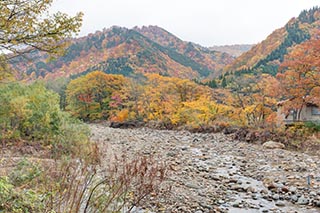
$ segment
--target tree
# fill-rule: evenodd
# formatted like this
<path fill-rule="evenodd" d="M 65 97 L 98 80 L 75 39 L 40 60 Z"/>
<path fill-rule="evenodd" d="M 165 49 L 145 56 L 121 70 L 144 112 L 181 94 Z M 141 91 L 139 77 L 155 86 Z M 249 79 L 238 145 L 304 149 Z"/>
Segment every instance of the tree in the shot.
<path fill-rule="evenodd" d="M 273 77 L 267 74 L 263 74 L 258 78 L 248 74 L 246 74 L 241 77 L 235 77 L 232 81 L 229 86 L 232 92 L 232 97 L 229 101 L 229 105 L 233 106 L 237 111 L 236 115 L 239 116 L 237 120 L 243 125 L 247 125 L 253 127 L 266 127 L 266 122 L 270 117 L 273 113 L 272 108 L 276 103 L 275 97 L 277 97 L 276 90 L 278 84 L 277 80 Z"/>
<path fill-rule="evenodd" d="M 67 87 L 66 94 L 67 105 L 66 109 L 70 111 L 73 115 L 86 121 L 91 120 L 105 119 L 109 117 L 110 107 L 110 102 L 115 100 L 112 100 L 114 93 L 120 91 L 126 83 L 126 79 L 121 75 L 106 74 L 100 71 L 95 71 L 85 75 L 73 80 L 69 83 Z"/>
<path fill-rule="evenodd" d="M 286 56 L 285 61 L 281 65 L 281 72 L 277 76 L 281 83 L 281 88 L 283 99 L 287 100 L 284 106 L 286 110 L 293 109 L 298 109 L 298 118 L 300 117 L 300 113 L 303 106 L 307 103 L 311 103 L 315 104 L 319 106 L 320 104 L 320 39 L 311 39 L 297 46 Z"/>
<path fill-rule="evenodd" d="M 78 33 L 81 25 L 83 15 L 80 11 L 75 17 L 70 17 L 66 14 L 59 12 L 50 15 L 48 10 L 54 0 L 2 0 L 0 4 L 0 63 L 7 63 L 9 59 L 28 53 L 35 49 L 53 54 L 61 53 L 65 46 L 68 40 L 74 33 Z M 8 70 L 0 66 L 0 71 L 1 73 Z"/>

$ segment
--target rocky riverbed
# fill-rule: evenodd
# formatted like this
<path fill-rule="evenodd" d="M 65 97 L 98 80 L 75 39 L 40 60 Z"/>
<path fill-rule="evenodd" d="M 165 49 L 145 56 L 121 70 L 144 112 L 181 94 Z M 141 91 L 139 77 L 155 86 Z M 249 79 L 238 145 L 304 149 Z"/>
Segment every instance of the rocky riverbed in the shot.
<path fill-rule="evenodd" d="M 170 170 L 168 179 L 165 184 L 172 187 L 171 192 L 163 197 L 159 197 L 157 201 L 151 201 L 144 205 L 154 212 L 194 212 L 198 213 L 205 212 L 320 212 L 320 157 L 281 149 L 272 149 L 261 146 L 233 140 L 224 134 L 204 134 L 181 131 L 155 130 L 146 128 L 128 129 L 115 129 L 102 124 L 92 124 L 91 127 L 93 140 L 98 142 L 102 151 L 120 154 L 125 152 L 130 158 L 139 155 L 153 156 L 166 163 Z M 153 206 L 154 202 L 158 205 Z"/>

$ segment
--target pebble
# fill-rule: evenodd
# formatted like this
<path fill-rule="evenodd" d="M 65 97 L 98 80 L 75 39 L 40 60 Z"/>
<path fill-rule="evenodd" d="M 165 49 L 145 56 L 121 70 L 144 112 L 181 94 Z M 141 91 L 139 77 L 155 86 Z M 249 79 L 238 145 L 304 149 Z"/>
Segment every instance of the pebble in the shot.
<path fill-rule="evenodd" d="M 289 192 L 294 193 L 296 192 L 297 188 L 293 186 L 292 186 L 290 187 L 289 188 Z"/>
<path fill-rule="evenodd" d="M 317 196 L 317 192 L 313 191 L 312 190 L 309 194 L 309 195 L 314 197 Z"/>
<path fill-rule="evenodd" d="M 298 200 L 298 199 L 297 195 L 293 195 L 292 194 L 291 199 L 293 202 L 297 202 Z"/>
<path fill-rule="evenodd" d="M 320 171 L 320 157 L 284 150 L 282 145 L 278 148 L 268 148 L 264 146 L 242 142 L 233 141 L 229 135 L 192 133 L 184 131 L 155 130 L 146 128 L 130 129 L 120 129 L 110 128 L 97 124 L 89 124 L 92 131 L 92 140 L 98 142 L 100 150 L 108 156 L 124 152 L 128 158 L 134 158 L 143 152 L 148 156 L 152 156 L 159 162 L 163 161 L 168 165 L 172 165 L 172 170 L 168 170 L 169 177 L 165 184 L 172 187 L 170 195 L 161 195 L 158 202 L 166 212 L 195 212 L 199 213 L 206 212 L 226 212 L 225 208 L 257 209 L 253 212 L 307 212 L 311 210 L 319 210 L 320 201 L 317 197 L 320 193 L 320 181 L 313 181 L 309 189 L 306 185 L 306 176 L 310 175 L 310 171 Z M 314 172 L 315 177 L 320 176 L 319 172 Z M 144 205 L 150 207 L 147 201 Z M 309 204 L 314 206 L 305 206 Z"/>
<path fill-rule="evenodd" d="M 273 200 L 279 200 L 280 196 L 277 194 L 276 194 L 272 196 Z"/>
<path fill-rule="evenodd" d="M 309 200 L 303 196 L 302 196 L 298 199 L 297 204 L 300 205 L 305 205 L 309 204 Z"/>
<path fill-rule="evenodd" d="M 274 204 L 277 206 L 282 207 L 286 206 L 284 205 L 286 204 L 282 201 L 278 201 Z"/>

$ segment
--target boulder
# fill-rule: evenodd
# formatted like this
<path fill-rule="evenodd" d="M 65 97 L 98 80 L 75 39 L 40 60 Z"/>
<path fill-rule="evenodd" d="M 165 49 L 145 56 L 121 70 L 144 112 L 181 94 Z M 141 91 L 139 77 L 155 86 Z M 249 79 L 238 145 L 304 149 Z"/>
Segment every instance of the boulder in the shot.
<path fill-rule="evenodd" d="M 269 142 L 265 142 L 262 146 L 264 147 L 262 148 L 269 149 L 284 149 L 285 147 L 285 145 L 281 143 L 272 141 L 267 141 Z"/>

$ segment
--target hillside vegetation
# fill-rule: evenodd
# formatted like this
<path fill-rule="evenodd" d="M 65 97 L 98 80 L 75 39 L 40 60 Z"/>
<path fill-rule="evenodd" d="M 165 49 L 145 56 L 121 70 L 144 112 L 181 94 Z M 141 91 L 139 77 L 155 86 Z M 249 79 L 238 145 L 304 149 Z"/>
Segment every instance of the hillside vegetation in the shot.
<path fill-rule="evenodd" d="M 66 51 L 65 55 L 54 60 L 48 62 L 48 56 L 37 51 L 33 52 L 26 56 L 33 60 L 34 63 L 26 65 L 21 57 L 10 62 L 16 70 L 20 70 L 20 77 L 28 79 L 36 79 L 40 78 L 49 79 L 84 73 L 88 73 L 95 70 L 100 70 L 106 73 L 113 74 L 121 74 L 127 76 L 140 73 L 157 73 L 162 75 L 176 77 L 192 79 L 200 79 L 221 74 L 223 67 L 227 64 L 233 61 L 233 57 L 225 53 L 218 52 L 183 41 L 173 35 L 158 27 L 154 26 L 130 29 L 115 26 L 109 29 L 105 29 L 81 38 L 70 40 L 71 44 Z"/>
<path fill-rule="evenodd" d="M 281 28 L 276 30 L 260 43 L 255 45 L 247 52 L 246 52 L 240 56 L 233 62 L 224 69 L 227 72 L 253 72 L 266 73 L 270 74 L 275 75 L 280 64 L 284 61 L 284 56 L 295 48 L 295 46 L 311 38 L 315 38 L 317 35 L 317 30 L 320 24 L 320 12 L 318 7 L 311 8 L 313 9 L 302 11 L 297 18 L 292 18 L 285 26 Z"/>

